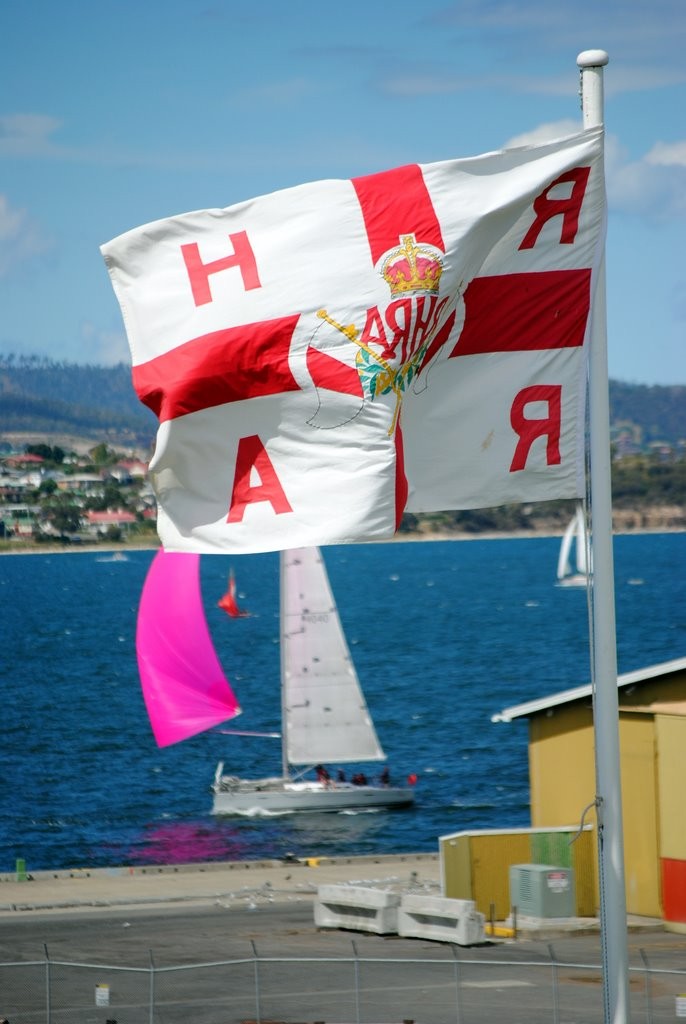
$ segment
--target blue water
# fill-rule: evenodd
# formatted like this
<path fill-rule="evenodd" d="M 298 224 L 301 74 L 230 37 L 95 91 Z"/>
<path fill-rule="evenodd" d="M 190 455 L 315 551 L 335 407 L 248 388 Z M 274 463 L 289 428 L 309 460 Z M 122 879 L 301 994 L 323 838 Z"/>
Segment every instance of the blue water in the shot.
<path fill-rule="evenodd" d="M 263 819 L 217 819 L 211 815 L 210 785 L 217 760 L 224 760 L 229 771 L 250 774 L 280 770 L 279 740 L 230 737 L 212 731 L 161 751 L 154 743 L 139 687 L 134 646 L 137 604 L 153 552 L 132 552 L 119 564 L 92 553 L 14 555 L 0 558 L 3 702 L 0 753 L 0 872 L 12 871 L 21 856 L 30 870 L 241 859 L 436 851 L 438 835 L 471 828 L 517 827 L 529 824 L 526 721 L 493 725 L 491 715 L 505 707 L 589 681 L 588 620 L 585 591 L 554 586 L 559 538 L 400 543 L 327 548 L 325 557 L 353 657 L 395 780 L 417 772 L 417 803 L 413 809 L 342 815 L 292 815 Z M 235 726 L 257 731 L 279 729 L 278 568 L 275 553 L 231 559 L 217 556 L 202 560 L 202 584 L 209 624 L 220 659 L 245 711 Z M 686 655 L 686 534 L 624 535 L 615 539 L 618 670 L 624 672 Z M 215 606 L 233 564 L 242 603 L 253 615 L 233 621 Z"/>

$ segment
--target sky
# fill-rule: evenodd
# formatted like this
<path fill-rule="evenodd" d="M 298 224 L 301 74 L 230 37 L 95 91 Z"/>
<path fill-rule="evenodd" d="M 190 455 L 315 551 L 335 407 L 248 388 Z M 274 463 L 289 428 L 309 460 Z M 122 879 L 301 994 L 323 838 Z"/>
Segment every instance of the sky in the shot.
<path fill-rule="evenodd" d="M 80 364 L 109 365 L 130 360 L 124 327 L 99 248 L 101 244 L 138 225 L 193 210 L 225 206 L 307 181 L 358 176 L 402 165 L 465 157 L 580 129 L 578 53 L 603 48 L 611 57 L 605 73 L 606 171 L 608 195 L 607 302 L 609 374 L 618 381 L 652 385 L 686 384 L 686 1 L 677 0 L 580 0 L 564 4 L 543 0 L 458 0 L 452 2 L 272 0 L 119 0 L 114 4 L 87 0 L 0 0 L 0 356 L 38 356 Z"/>

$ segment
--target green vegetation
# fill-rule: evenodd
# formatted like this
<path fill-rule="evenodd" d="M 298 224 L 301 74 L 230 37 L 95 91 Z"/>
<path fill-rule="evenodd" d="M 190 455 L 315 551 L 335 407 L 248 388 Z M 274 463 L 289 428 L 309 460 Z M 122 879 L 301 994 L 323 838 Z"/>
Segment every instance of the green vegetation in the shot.
<path fill-rule="evenodd" d="M 627 508 L 639 505 L 686 505 L 686 456 L 667 460 L 659 454 L 630 456 L 614 461 L 612 471 L 613 506 L 617 508 Z"/>
<path fill-rule="evenodd" d="M 650 386 L 610 381 L 609 395 L 610 399 L 612 430 L 615 436 L 625 432 L 631 435 L 636 445 L 644 447 L 657 443 L 686 444 L 686 386 Z"/>
<path fill-rule="evenodd" d="M 48 436 L 64 433 L 106 441 L 111 444 L 148 445 L 153 439 L 157 422 L 153 413 L 141 404 L 133 388 L 130 365 L 122 363 L 110 368 L 53 361 L 35 356 L 26 357 L 0 354 L 0 433 L 33 432 Z M 611 430 L 617 454 L 636 454 L 661 444 L 683 451 L 686 444 L 686 386 L 649 386 L 610 381 Z"/>
<path fill-rule="evenodd" d="M 107 439 L 120 444 L 145 445 L 150 443 L 156 428 L 156 419 L 153 413 L 141 404 L 133 388 L 130 367 L 122 363 L 112 367 L 85 366 L 31 357 L 10 356 L 0 358 L 0 391 L 2 398 L 0 417 L 0 431 L 41 433 L 47 435 L 62 434 Z"/>
<path fill-rule="evenodd" d="M 44 459 L 43 468 L 68 474 L 105 471 L 122 458 L 121 448 L 151 449 L 156 428 L 156 417 L 140 403 L 133 388 L 130 367 L 122 363 L 113 367 L 82 366 L 32 357 L 9 357 L 0 356 L 0 434 L 29 433 L 41 436 L 41 440 L 22 449 Z M 613 446 L 613 506 L 615 511 L 640 512 L 656 507 L 677 509 L 669 524 L 686 525 L 686 386 L 654 387 L 610 381 L 611 434 Z M 555 501 L 485 509 L 405 516 L 400 527 L 403 534 L 459 532 L 477 534 L 488 532 L 561 531 L 571 516 L 573 501 Z M 138 499 L 140 484 L 123 486 L 107 474 L 98 493 L 86 493 L 75 499 L 57 490 L 55 482 L 47 477 L 27 499 L 41 507 L 41 518 L 50 529 L 66 536 L 72 532 L 77 511 L 119 509 L 135 511 L 138 521 L 127 534 L 148 533 L 155 528 L 140 515 Z M 88 458 L 76 460 L 52 439 L 61 434 L 90 440 Z M 109 526 L 106 539 L 115 540 L 122 534 L 118 527 Z M 5 439 L 0 448 L 8 452 L 13 446 Z"/>

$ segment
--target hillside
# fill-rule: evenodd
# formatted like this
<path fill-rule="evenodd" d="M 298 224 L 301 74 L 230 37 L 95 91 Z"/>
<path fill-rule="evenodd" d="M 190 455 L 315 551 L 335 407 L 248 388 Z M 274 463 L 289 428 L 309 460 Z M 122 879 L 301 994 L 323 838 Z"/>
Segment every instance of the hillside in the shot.
<path fill-rule="evenodd" d="M 149 456 L 154 440 L 157 418 L 140 403 L 132 387 L 130 366 L 100 367 L 51 362 L 34 358 L 16 360 L 0 357 L 0 452 L 44 442 L 84 454 L 103 441 L 111 448 L 136 452 L 143 460 Z M 685 529 L 686 517 L 686 386 L 652 387 L 614 382 L 610 382 L 611 430 L 615 456 L 613 464 L 613 510 L 617 529 Z M 566 500 L 486 509 L 404 516 L 401 529 L 404 534 L 554 531 L 564 528 L 574 504 Z"/>
<path fill-rule="evenodd" d="M 122 363 L 112 367 L 103 367 L 50 361 L 36 357 L 0 356 L 0 441 L 12 435 L 70 436 L 136 447 L 148 447 L 154 436 L 157 419 L 138 399 L 132 387 L 130 366 Z M 686 442 L 686 386 L 648 386 L 612 381 L 609 386 L 613 443 L 623 454 L 649 452 L 660 444 L 676 450 Z"/>
<path fill-rule="evenodd" d="M 686 445 L 686 386 L 652 386 L 611 381 L 609 390 L 612 434 L 615 442 L 623 437 L 637 450 L 646 450 L 663 443 L 675 448 Z"/>
<path fill-rule="evenodd" d="M 156 416 L 139 402 L 132 385 L 130 366 L 123 364 L 105 367 L 52 362 L 33 357 L 16 360 L 0 356 L 0 441 L 12 435 L 55 437 L 74 437 L 132 447 L 149 448 L 156 430 Z"/>

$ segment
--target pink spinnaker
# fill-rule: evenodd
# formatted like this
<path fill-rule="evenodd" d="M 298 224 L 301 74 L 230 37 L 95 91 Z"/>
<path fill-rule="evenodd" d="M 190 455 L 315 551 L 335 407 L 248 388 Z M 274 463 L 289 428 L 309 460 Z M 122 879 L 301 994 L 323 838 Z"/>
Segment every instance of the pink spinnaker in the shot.
<path fill-rule="evenodd" d="M 166 552 L 161 549 L 154 558 L 144 584 L 138 614 L 136 643 L 139 671 L 143 694 L 155 739 L 160 747 L 176 743 L 236 716 L 241 710 L 221 667 L 209 631 L 203 607 L 200 588 L 199 554 Z"/>

